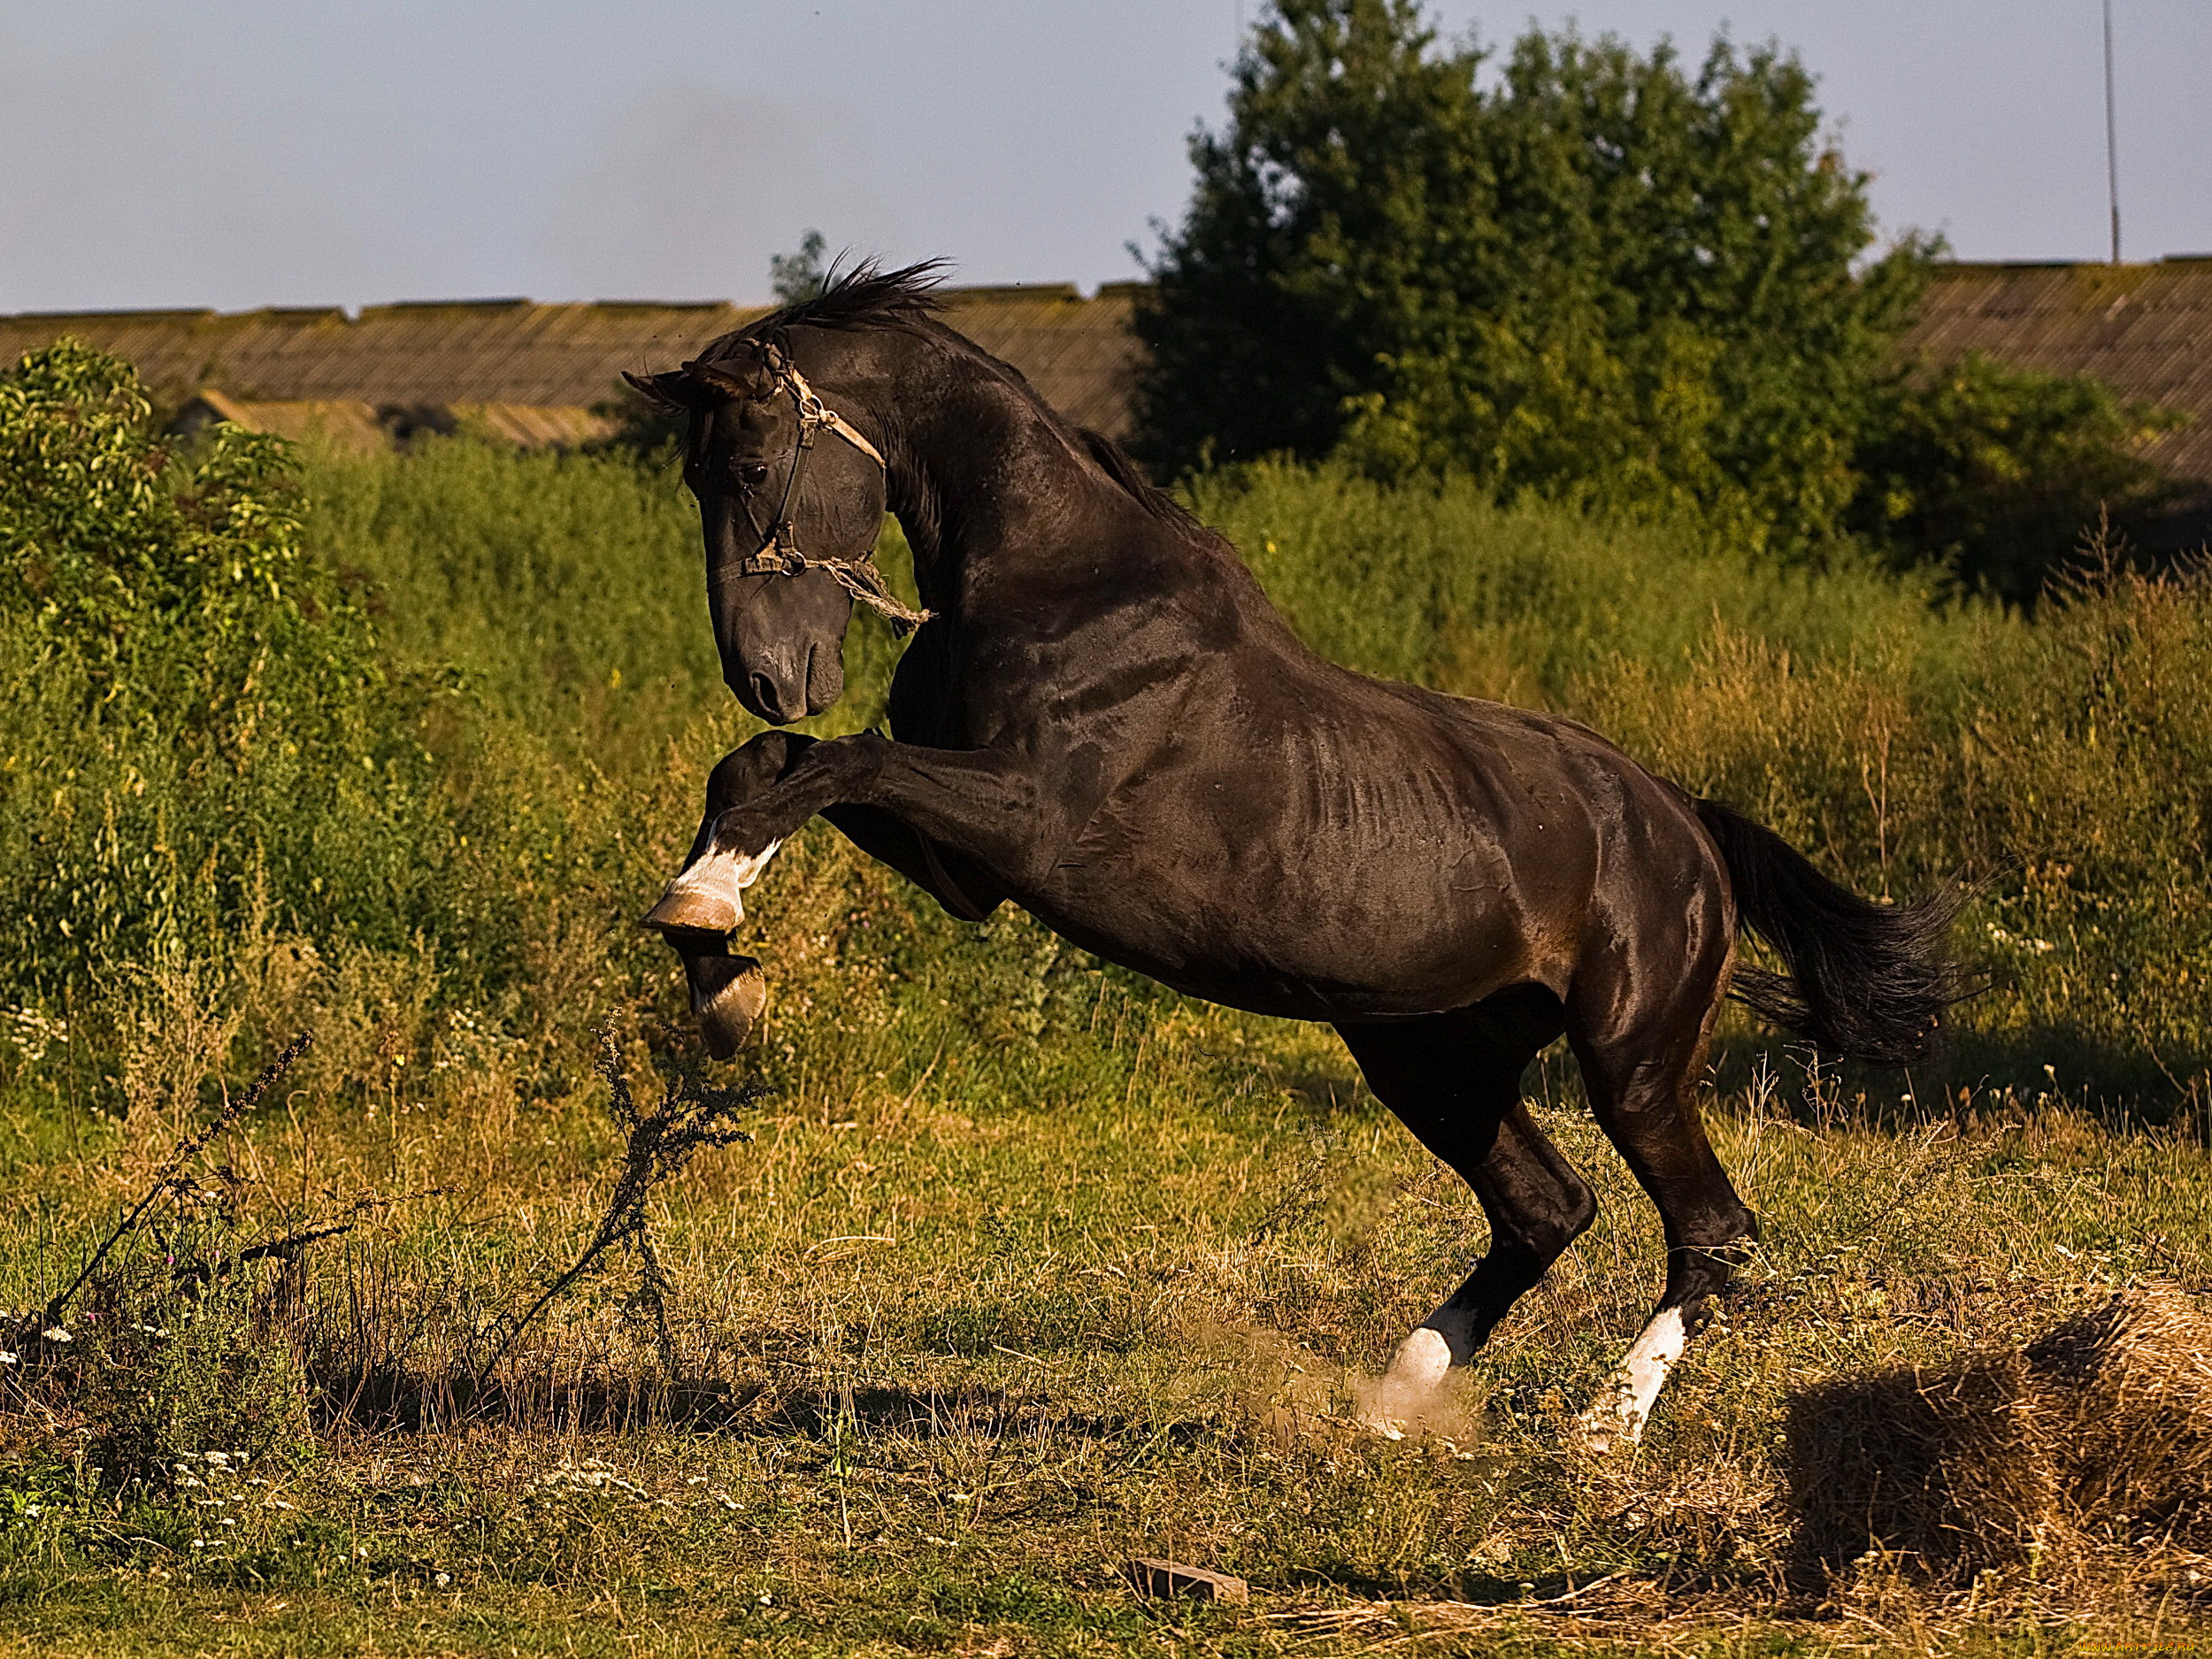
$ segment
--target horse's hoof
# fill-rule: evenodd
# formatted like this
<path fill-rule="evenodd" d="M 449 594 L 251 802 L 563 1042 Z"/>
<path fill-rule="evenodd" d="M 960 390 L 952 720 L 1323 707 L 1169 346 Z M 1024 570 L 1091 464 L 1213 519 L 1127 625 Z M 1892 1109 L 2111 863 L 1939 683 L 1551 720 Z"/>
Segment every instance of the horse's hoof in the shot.
<path fill-rule="evenodd" d="M 720 895 L 685 883 L 680 876 L 641 920 L 643 926 L 657 930 L 678 943 L 684 936 L 724 938 L 743 921 L 741 910 Z"/>
<path fill-rule="evenodd" d="M 1432 1327 L 1425 1326 L 1416 1330 L 1401 1343 L 1385 1373 L 1385 1384 L 1411 1397 L 1430 1394 L 1441 1386 L 1450 1368 L 1452 1355 L 1447 1338 Z"/>
<path fill-rule="evenodd" d="M 1428 1422 L 1449 1406 L 1445 1386 L 1452 1356 L 1448 1340 L 1438 1332 L 1426 1326 L 1416 1330 L 1401 1344 L 1381 1379 L 1359 1387 L 1360 1407 L 1356 1419 L 1363 1426 L 1393 1441 L 1405 1438 L 1409 1430 Z"/>
<path fill-rule="evenodd" d="M 697 1019 L 710 1056 L 718 1062 L 731 1059 L 757 1033 L 767 1001 L 766 981 L 758 960 L 745 956 L 713 956 L 688 960 L 686 964 L 693 1012 Z"/>

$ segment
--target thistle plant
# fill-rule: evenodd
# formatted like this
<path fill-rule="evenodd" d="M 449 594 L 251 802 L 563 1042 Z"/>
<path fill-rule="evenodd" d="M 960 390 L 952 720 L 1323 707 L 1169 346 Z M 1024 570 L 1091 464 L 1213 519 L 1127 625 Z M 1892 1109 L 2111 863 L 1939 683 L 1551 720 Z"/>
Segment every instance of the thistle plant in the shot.
<path fill-rule="evenodd" d="M 662 1099 L 651 1111 L 641 1110 L 631 1090 L 626 1067 L 611 1033 L 603 1032 L 597 1070 L 609 1086 L 609 1110 L 626 1133 L 624 1155 L 597 1227 L 578 1256 L 504 1332 L 474 1375 L 471 1397 L 480 1399 L 485 1382 L 523 1333 L 549 1304 L 596 1267 L 608 1250 L 626 1242 L 637 1256 L 640 1285 L 625 1304 L 626 1314 L 650 1321 L 663 1364 L 673 1377 L 679 1357 L 665 1310 L 670 1284 L 652 1244 L 646 1207 L 653 1190 L 680 1174 L 698 1152 L 751 1141 L 733 1119 L 768 1091 L 757 1080 L 727 1089 L 713 1087 L 690 1068 L 674 1066 L 664 1075 Z"/>

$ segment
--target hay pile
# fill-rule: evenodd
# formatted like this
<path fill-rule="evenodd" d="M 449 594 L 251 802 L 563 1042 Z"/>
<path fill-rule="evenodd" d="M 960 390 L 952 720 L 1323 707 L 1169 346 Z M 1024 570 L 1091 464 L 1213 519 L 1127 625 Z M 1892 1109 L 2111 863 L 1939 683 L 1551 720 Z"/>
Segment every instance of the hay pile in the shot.
<path fill-rule="evenodd" d="M 1970 1585 L 1978 1574 L 2028 1566 L 2045 1580 L 2093 1571 L 2109 1550 L 2212 1548 L 2212 1321 L 2178 1288 L 2155 1286 L 2128 1291 L 2018 1350 L 1977 1356 L 1937 1371 L 1916 1369 L 1821 1385 L 1793 1400 L 1787 1425 L 1787 1463 L 1802 1569 L 1831 1583 L 1874 1550 L 1932 1584 Z"/>

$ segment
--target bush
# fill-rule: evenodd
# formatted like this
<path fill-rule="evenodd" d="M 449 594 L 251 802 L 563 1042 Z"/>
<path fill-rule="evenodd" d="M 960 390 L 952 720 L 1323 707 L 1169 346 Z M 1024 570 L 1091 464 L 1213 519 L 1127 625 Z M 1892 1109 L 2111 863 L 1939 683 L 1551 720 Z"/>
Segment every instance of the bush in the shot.
<path fill-rule="evenodd" d="M 1901 373 L 1881 388 L 1857 461 L 1865 477 L 1851 511 L 1852 525 L 1900 563 L 1928 564 L 1948 572 L 1955 583 L 2023 604 L 2032 603 L 2076 552 L 2084 531 L 2111 514 L 2122 523 L 2139 522 L 2171 501 L 2176 486 L 2140 452 L 2149 439 L 2180 424 L 2181 416 L 2122 396 L 2091 377 L 2010 370 L 1981 354 L 1971 353 L 1946 368 Z"/>
<path fill-rule="evenodd" d="M 9 710 L 8 754 L 0 783 L 0 953 L 15 994 L 52 999 L 117 963 L 216 951 L 257 906 L 309 933 L 361 927 L 388 939 L 395 900 L 418 886 L 426 856 L 428 759 L 408 719 L 410 691 L 387 672 L 362 607 L 306 549 L 297 463 L 281 441 L 222 426 L 203 445 L 174 449 L 155 432 L 134 371 L 122 361 L 63 342 L 0 377 L 0 687 Z"/>

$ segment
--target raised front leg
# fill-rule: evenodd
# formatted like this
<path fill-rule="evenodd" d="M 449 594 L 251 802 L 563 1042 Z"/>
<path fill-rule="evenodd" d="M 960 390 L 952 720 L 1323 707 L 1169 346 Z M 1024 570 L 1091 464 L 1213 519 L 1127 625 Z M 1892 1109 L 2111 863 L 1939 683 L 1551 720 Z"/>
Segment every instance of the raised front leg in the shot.
<path fill-rule="evenodd" d="M 729 928 L 702 922 L 661 926 L 664 937 L 684 965 L 691 1008 L 711 1057 L 729 1060 L 757 1030 L 767 1000 L 765 979 L 757 958 L 733 953 L 729 947 Z M 770 731 L 726 756 L 710 776 L 705 812 L 686 865 L 687 873 L 710 850 L 712 828 L 728 809 L 768 790 L 815 740 L 795 734 Z M 757 866 L 745 878 L 748 883 L 758 875 Z"/>
<path fill-rule="evenodd" d="M 747 787 L 710 794 L 709 816 L 686 867 L 644 919 L 675 941 L 724 938 L 743 920 L 742 895 L 791 833 L 818 812 L 839 821 L 871 810 L 889 816 L 924 841 L 953 852 L 989 883 L 991 903 L 1005 890 L 1034 890 L 1044 883 L 1063 849 L 1097 804 L 1096 769 L 1074 768 L 1045 779 L 1032 758 L 983 750 L 951 751 L 902 745 L 870 732 L 814 744 L 789 757 L 765 787 L 754 787 L 764 761 L 749 758 L 753 743 L 729 757 L 716 771 Z"/>
<path fill-rule="evenodd" d="M 1021 765 L 996 757 L 899 746 L 873 734 L 825 742 L 795 733 L 770 731 L 726 757 L 710 775 L 702 825 L 683 869 L 644 920 L 662 933 L 684 964 L 692 1007 L 711 1056 L 726 1060 L 745 1043 L 764 1010 L 767 988 L 757 961 L 730 949 L 730 934 L 743 921 L 742 890 L 757 880 L 781 844 L 809 817 L 819 811 L 863 849 L 924 887 L 955 916 L 979 921 L 1002 900 L 1005 890 L 990 858 L 1021 863 L 1024 828 L 1064 818 L 1026 808 L 1033 795 Z"/>

